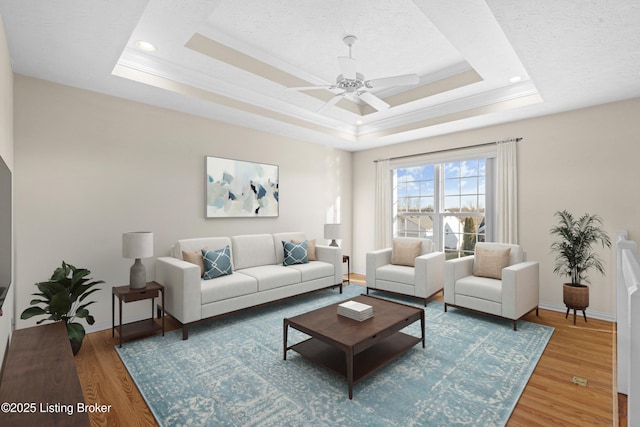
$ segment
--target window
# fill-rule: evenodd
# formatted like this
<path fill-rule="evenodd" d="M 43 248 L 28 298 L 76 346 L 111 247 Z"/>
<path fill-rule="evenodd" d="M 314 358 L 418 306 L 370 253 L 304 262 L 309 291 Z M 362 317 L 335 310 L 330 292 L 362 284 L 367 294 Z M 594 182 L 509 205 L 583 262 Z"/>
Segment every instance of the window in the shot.
<path fill-rule="evenodd" d="M 493 182 L 492 173 L 493 159 L 482 157 L 431 164 L 397 168 L 393 170 L 394 230 L 393 237 L 415 237 L 431 239 L 439 250 L 445 252 L 449 259 L 473 254 L 476 242 L 491 240 L 489 222 L 491 208 L 490 203 L 493 197 L 492 185 L 486 185 Z"/>

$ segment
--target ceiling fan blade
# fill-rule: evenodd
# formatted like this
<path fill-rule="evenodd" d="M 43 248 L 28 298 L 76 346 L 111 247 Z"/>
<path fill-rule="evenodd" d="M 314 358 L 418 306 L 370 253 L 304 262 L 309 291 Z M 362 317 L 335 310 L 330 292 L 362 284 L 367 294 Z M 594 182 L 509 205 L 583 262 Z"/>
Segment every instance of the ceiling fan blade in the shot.
<path fill-rule="evenodd" d="M 288 87 L 284 89 L 287 90 L 294 90 L 299 91 L 316 90 L 323 89 L 325 90 L 335 88 L 335 86 L 333 85 L 318 85 L 316 86 L 296 87 Z"/>
<path fill-rule="evenodd" d="M 346 57 L 340 56 L 342 57 L 338 57 L 338 61 L 341 71 L 342 75 L 345 79 L 356 80 L 357 63 L 356 59 L 350 57 Z"/>
<path fill-rule="evenodd" d="M 318 111 L 319 113 L 323 113 L 330 109 L 342 99 L 344 95 L 344 91 L 343 93 L 337 95 L 332 98 L 321 107 Z"/>
<path fill-rule="evenodd" d="M 369 80 L 365 82 L 366 86 L 369 88 L 378 88 L 396 86 L 401 86 L 414 85 L 419 83 L 419 79 L 417 74 L 408 74 L 402 75 L 388 77 Z"/>
<path fill-rule="evenodd" d="M 359 98 L 377 110 L 382 111 L 390 108 L 390 105 L 381 99 L 374 95 L 368 92 L 363 92 L 359 94 Z"/>

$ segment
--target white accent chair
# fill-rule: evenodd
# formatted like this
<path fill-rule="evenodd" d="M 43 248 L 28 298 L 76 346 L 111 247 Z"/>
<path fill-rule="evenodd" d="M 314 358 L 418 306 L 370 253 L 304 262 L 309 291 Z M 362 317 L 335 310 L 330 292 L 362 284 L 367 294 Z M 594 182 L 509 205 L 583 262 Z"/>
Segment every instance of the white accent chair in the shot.
<path fill-rule="evenodd" d="M 523 251 L 521 245 L 481 242 L 476 244 L 476 255 L 446 261 L 444 276 L 444 307 L 445 313 L 449 306 L 485 313 L 512 320 L 514 330 L 517 330 L 517 320 L 534 310 L 538 316 L 539 294 L 539 262 L 523 262 Z M 503 259 L 504 263 L 494 263 L 493 267 L 501 278 L 482 277 L 486 274 L 486 259 L 496 259 L 490 255 L 509 248 L 508 259 Z M 484 266 L 480 266 L 478 261 L 483 261 Z M 478 271 L 479 268 L 485 272 Z"/>
<path fill-rule="evenodd" d="M 393 247 L 369 252 L 366 256 L 366 273 L 367 295 L 371 289 L 379 291 L 412 296 L 423 299 L 425 307 L 428 298 L 442 290 L 445 256 L 443 252 L 436 252 L 432 241 L 428 239 L 408 238 L 395 238 L 393 242 L 402 244 L 421 242 L 421 247 L 413 260 L 414 266 L 394 264 Z"/>

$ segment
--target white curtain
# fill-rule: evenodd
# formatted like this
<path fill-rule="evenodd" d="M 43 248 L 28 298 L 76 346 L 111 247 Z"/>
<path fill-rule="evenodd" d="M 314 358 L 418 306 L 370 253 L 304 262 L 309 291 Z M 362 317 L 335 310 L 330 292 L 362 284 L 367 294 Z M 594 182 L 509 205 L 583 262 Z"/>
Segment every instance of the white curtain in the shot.
<path fill-rule="evenodd" d="M 496 242 L 518 244 L 517 179 L 517 149 L 516 140 L 511 140 L 497 143 L 497 174 L 496 215 L 497 222 L 496 227 Z"/>
<path fill-rule="evenodd" d="M 375 209 L 374 217 L 375 225 L 375 249 L 381 249 L 386 248 L 391 246 L 391 229 L 392 225 L 391 204 L 391 185 L 390 160 L 379 160 L 376 164 L 376 178 Z"/>

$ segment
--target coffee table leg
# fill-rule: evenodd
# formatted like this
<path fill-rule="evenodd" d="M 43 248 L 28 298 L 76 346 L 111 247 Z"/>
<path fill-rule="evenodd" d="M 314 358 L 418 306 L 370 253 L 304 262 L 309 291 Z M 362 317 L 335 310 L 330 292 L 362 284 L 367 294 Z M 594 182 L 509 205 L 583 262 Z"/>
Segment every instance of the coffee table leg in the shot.
<path fill-rule="evenodd" d="M 349 399 L 351 400 L 353 397 L 353 349 L 351 348 L 346 351 L 346 363 L 347 373 L 348 389 Z"/>
<path fill-rule="evenodd" d="M 283 360 L 286 360 L 287 354 L 287 349 L 288 329 L 288 322 L 286 318 L 285 318 L 283 322 Z"/>

